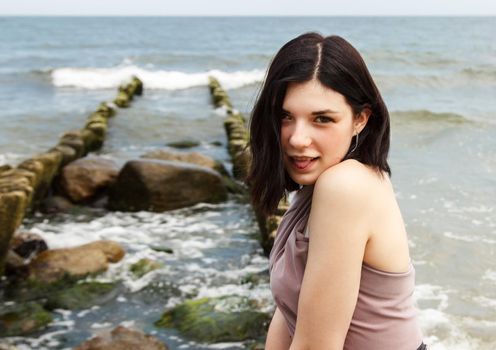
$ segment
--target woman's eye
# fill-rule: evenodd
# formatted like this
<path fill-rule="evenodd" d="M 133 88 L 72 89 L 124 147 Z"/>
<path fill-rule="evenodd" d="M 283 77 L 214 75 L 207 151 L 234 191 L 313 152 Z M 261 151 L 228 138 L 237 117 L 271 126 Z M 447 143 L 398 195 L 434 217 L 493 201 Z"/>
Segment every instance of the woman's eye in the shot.
<path fill-rule="evenodd" d="M 287 114 L 282 114 L 281 116 L 281 120 L 290 120 L 291 118 L 292 117 Z"/>
<path fill-rule="evenodd" d="M 316 122 L 321 123 L 327 123 L 332 122 L 332 118 L 325 116 L 317 116 L 315 119 Z"/>

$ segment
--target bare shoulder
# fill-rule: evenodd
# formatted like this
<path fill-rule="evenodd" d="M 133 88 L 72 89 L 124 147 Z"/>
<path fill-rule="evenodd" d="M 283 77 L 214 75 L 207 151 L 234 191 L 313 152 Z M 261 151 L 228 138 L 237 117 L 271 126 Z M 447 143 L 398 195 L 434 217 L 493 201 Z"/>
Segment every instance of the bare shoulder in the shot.
<path fill-rule="evenodd" d="M 336 195 L 349 195 L 358 198 L 366 199 L 374 193 L 378 188 L 385 186 L 390 186 L 389 178 L 386 175 L 382 176 L 376 171 L 370 167 L 355 160 L 349 159 L 333 166 L 322 173 L 317 180 L 315 187 L 315 191 L 321 192 L 332 193 Z"/>

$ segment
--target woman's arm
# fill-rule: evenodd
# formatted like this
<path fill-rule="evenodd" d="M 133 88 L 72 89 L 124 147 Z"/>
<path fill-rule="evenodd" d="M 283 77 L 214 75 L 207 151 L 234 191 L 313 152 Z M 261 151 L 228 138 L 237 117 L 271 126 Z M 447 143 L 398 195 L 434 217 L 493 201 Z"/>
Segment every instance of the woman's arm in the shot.
<path fill-rule="evenodd" d="M 268 332 L 265 345 L 265 350 L 288 350 L 291 344 L 291 340 L 288 328 L 285 320 L 280 310 L 277 307 L 276 310 L 271 321 Z"/>
<path fill-rule="evenodd" d="M 295 334 L 290 350 L 342 350 L 356 304 L 358 293 L 364 252 L 369 236 L 371 213 L 367 188 L 367 178 L 360 169 L 348 163 L 334 166 L 320 175 L 315 185 L 309 222 L 310 237 L 307 263 L 300 293 Z"/>

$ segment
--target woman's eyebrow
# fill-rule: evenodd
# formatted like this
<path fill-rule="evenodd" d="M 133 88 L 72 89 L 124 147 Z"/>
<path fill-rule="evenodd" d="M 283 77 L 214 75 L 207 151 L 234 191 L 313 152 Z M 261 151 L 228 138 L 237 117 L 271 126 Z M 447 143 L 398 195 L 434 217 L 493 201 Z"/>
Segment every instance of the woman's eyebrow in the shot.
<path fill-rule="evenodd" d="M 332 114 L 339 113 L 338 111 L 334 111 L 329 109 L 325 109 L 327 110 L 315 111 L 310 114 L 315 115 L 325 114 L 327 113 Z"/>
<path fill-rule="evenodd" d="M 338 111 L 334 111 L 329 109 L 324 109 L 326 110 L 323 110 L 311 112 L 311 115 L 319 115 L 328 113 L 330 114 L 334 114 L 339 113 Z M 291 112 L 283 108 L 282 107 L 282 112 L 288 114 L 288 115 L 292 115 Z"/>

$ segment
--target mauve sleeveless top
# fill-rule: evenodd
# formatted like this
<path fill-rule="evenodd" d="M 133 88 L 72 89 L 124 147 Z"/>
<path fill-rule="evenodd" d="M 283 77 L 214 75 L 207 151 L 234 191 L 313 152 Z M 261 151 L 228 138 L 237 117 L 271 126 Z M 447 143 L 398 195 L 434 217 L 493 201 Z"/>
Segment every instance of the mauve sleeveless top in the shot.
<path fill-rule="evenodd" d="M 415 271 L 411 263 L 409 271 L 402 273 L 392 273 L 378 270 L 363 263 L 357 303 L 344 344 L 344 350 L 413 350 L 418 348 L 422 342 L 422 335 L 417 320 L 417 313 L 412 296 L 414 289 Z M 313 186 L 304 186 L 294 197 L 290 207 L 284 215 L 278 229 L 269 259 L 270 273 L 270 285 L 275 302 L 286 320 L 290 334 L 293 336 L 295 331 L 299 293 L 306 264 L 309 238 L 304 235 L 310 211 Z"/>

